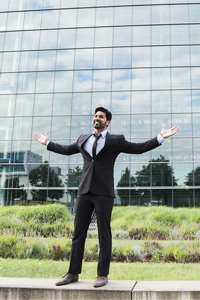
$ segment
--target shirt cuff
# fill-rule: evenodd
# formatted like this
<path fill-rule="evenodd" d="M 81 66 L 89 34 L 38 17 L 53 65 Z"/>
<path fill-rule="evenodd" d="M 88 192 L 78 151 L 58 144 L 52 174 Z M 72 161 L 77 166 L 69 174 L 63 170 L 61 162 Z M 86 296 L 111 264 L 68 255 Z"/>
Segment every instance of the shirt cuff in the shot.
<path fill-rule="evenodd" d="M 158 134 L 157 139 L 158 143 L 161 144 L 164 142 L 164 139 L 161 134 Z"/>
<path fill-rule="evenodd" d="M 49 146 L 47 145 L 51 142 L 50 141 L 49 139 L 46 143 L 46 146 Z"/>

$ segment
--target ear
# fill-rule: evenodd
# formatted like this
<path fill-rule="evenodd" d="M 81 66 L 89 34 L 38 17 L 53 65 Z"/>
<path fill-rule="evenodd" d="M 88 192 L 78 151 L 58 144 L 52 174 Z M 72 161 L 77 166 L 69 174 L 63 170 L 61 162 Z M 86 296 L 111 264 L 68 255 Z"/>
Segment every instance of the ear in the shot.
<path fill-rule="evenodd" d="M 106 124 L 107 122 L 107 127 L 108 127 L 111 121 L 112 120 L 107 120 Z"/>

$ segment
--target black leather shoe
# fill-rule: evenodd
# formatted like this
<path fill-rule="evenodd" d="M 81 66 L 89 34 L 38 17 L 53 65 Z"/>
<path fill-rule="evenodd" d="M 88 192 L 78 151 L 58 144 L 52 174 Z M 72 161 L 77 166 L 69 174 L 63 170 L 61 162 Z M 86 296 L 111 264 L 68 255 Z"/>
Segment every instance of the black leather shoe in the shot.
<path fill-rule="evenodd" d="M 98 276 L 96 280 L 93 285 L 95 287 L 100 287 L 106 285 L 108 281 L 108 277 L 106 276 Z"/>
<path fill-rule="evenodd" d="M 63 278 L 55 283 L 56 286 L 65 285 L 73 282 L 77 282 L 78 280 L 78 274 L 72 274 L 68 273 L 64 276 L 63 277 Z"/>

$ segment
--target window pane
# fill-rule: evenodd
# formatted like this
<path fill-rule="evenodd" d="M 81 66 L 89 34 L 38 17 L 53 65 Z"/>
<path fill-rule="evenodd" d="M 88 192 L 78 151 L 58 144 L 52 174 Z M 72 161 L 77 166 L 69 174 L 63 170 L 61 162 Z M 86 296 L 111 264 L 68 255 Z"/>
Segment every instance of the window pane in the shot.
<path fill-rule="evenodd" d="M 190 88 L 190 69 L 188 68 L 173 68 L 172 70 L 171 68 L 172 82 L 172 87 L 173 89 Z"/>
<path fill-rule="evenodd" d="M 200 43 L 200 25 L 190 25 L 190 43 L 192 44 L 196 44 Z"/>
<path fill-rule="evenodd" d="M 191 61 L 191 65 L 194 66 L 199 66 L 200 64 L 200 46 L 190 46 Z"/>
<path fill-rule="evenodd" d="M 184 162 L 185 161 L 193 161 L 192 144 L 192 138 L 187 138 L 183 137 L 185 138 L 174 138 L 173 141 L 172 146 L 173 156 L 173 160 L 176 161 Z M 178 149 L 180 150 L 181 148 L 181 151 L 178 151 Z M 184 148 L 183 146 L 184 144 Z"/>
<path fill-rule="evenodd" d="M 77 30 L 77 36 L 76 43 L 76 47 L 81 48 L 89 47 L 93 47 L 94 41 L 94 28 L 80 29 L 82 28 L 78 29 Z"/>
<path fill-rule="evenodd" d="M 192 88 L 197 88 L 197 89 L 199 88 L 200 76 L 200 68 L 196 67 L 198 68 L 191 68 L 192 82 Z"/>
<path fill-rule="evenodd" d="M 0 31 L 5 31 L 6 29 L 7 14 L 8 13 L 1 13 L 0 24 Z"/>
<path fill-rule="evenodd" d="M 0 95 L 0 101 L 1 105 L 0 114 L 2 116 L 9 116 L 14 114 L 15 100 L 15 95 Z"/>
<path fill-rule="evenodd" d="M 13 118 L 0 118 L 0 135 L 2 140 L 9 140 L 12 135 L 13 123 Z"/>
<path fill-rule="evenodd" d="M 150 115 L 132 115 L 131 118 L 131 134 L 135 139 L 135 137 L 144 138 L 149 138 L 150 136 Z"/>
<path fill-rule="evenodd" d="M 132 97 L 131 106 L 132 110 L 130 111 L 134 114 L 135 113 L 150 113 L 150 92 L 146 91 L 142 92 L 132 92 Z"/>
<path fill-rule="evenodd" d="M 112 113 L 130 113 L 130 92 L 112 92 Z"/>
<path fill-rule="evenodd" d="M 171 47 L 171 65 L 174 66 L 189 66 L 190 64 L 190 53 L 189 46 L 178 46 L 174 47 Z"/>
<path fill-rule="evenodd" d="M 56 116 L 52 118 L 52 128 L 51 135 L 52 139 L 67 138 L 69 138 L 70 134 L 70 116 L 66 116 L 58 117 Z"/>
<path fill-rule="evenodd" d="M 171 25 L 171 43 L 174 44 L 188 44 L 189 42 L 189 26 L 187 25 Z"/>
<path fill-rule="evenodd" d="M 188 23 L 188 5 L 170 5 L 170 19 L 171 23 Z"/>
<path fill-rule="evenodd" d="M 132 66 L 133 68 L 138 67 L 150 67 L 150 48 L 148 47 L 136 47 L 132 48 Z"/>
<path fill-rule="evenodd" d="M 132 33 L 131 31 L 131 27 L 114 27 L 114 37 L 113 46 L 131 46 L 131 37 Z"/>
<path fill-rule="evenodd" d="M 41 71 L 49 70 L 53 70 L 55 69 L 56 55 L 56 51 L 40 51 L 38 57 L 38 70 Z"/>
<path fill-rule="evenodd" d="M 35 97 L 34 108 L 34 115 L 51 115 L 52 109 L 52 94 L 44 95 L 37 95 L 36 93 Z"/>
<path fill-rule="evenodd" d="M 193 137 L 193 142 L 194 156 L 194 161 L 200 161 L 200 149 L 199 145 L 200 141 L 200 138 L 196 137 L 194 139 Z"/>
<path fill-rule="evenodd" d="M 148 24 L 152 23 L 150 21 L 150 6 L 145 6 L 141 7 L 137 6 L 133 6 L 133 25 L 138 25 Z M 131 11 L 129 7 L 126 8 L 129 9 Z"/>
<path fill-rule="evenodd" d="M 155 45 L 166 45 L 170 44 L 170 27 L 166 25 L 167 26 L 152 26 L 152 44 Z"/>
<path fill-rule="evenodd" d="M 200 119 L 200 114 L 198 113 L 197 113 L 193 115 L 193 135 L 195 136 L 199 136 L 200 130 L 200 121 L 199 117 Z"/>
<path fill-rule="evenodd" d="M 167 68 L 159 69 L 152 69 L 152 89 L 169 89 L 170 87 L 170 70 L 171 69 Z"/>
<path fill-rule="evenodd" d="M 174 175 L 177 181 L 179 187 L 183 186 L 182 187 L 186 186 L 185 181 L 186 183 L 186 177 L 189 172 L 191 172 L 192 168 L 192 163 L 188 163 L 187 162 L 183 163 L 179 163 L 179 164 L 174 163 L 173 166 L 174 171 Z"/>
<path fill-rule="evenodd" d="M 159 113 L 167 113 L 171 112 L 171 95 L 170 91 L 152 91 L 152 112 Z M 161 100 L 162 98 L 162 102 Z"/>
<path fill-rule="evenodd" d="M 135 69 L 137 70 L 132 70 L 132 89 L 135 90 L 149 90 L 150 88 L 150 69 Z"/>
<path fill-rule="evenodd" d="M 157 46 L 159 47 L 152 47 L 152 67 L 169 67 L 170 65 L 170 47 L 161 47 Z"/>
<path fill-rule="evenodd" d="M 189 5 L 189 19 L 191 23 L 199 23 L 200 7 L 200 5 L 198 4 L 194 4 L 196 5 Z"/>
<path fill-rule="evenodd" d="M 149 45 L 150 43 L 150 27 L 148 26 L 139 27 L 141 26 L 137 27 L 133 27 L 133 39 L 132 44 L 135 46 L 145 45 Z M 129 36 L 129 42 L 131 42 L 131 38 Z"/>
<path fill-rule="evenodd" d="M 15 13 L 16 12 L 12 13 L 8 13 L 7 24 L 7 28 L 5 29 L 10 30 L 22 30 L 23 28 L 24 13 L 23 12 L 19 12 Z"/>
<path fill-rule="evenodd" d="M 15 93 L 17 88 L 17 78 L 18 74 L 16 73 L 4 73 L 6 74 L 1 74 L 0 89 L 0 94 L 8 94 Z"/>
<path fill-rule="evenodd" d="M 60 13 L 60 20 L 59 27 L 62 28 L 67 28 L 76 27 L 77 21 L 77 9 L 72 9 L 68 10 L 61 10 Z"/>
<path fill-rule="evenodd" d="M 169 114 L 161 114 L 163 115 L 157 114 L 153 114 L 151 117 L 152 137 L 153 137 L 157 136 L 160 132 L 164 123 L 166 126 L 166 128 L 171 128 L 173 123 L 175 126 L 176 125 L 178 124 L 179 126 L 179 123 L 174 123 L 171 120 L 171 115 Z"/>
<path fill-rule="evenodd" d="M 81 113 L 82 115 L 87 114 L 89 115 L 91 111 L 91 106 L 90 108 L 91 102 L 91 93 L 75 93 L 73 94 L 72 107 L 72 114 L 79 114 Z M 88 119 L 90 119 L 89 117 Z"/>
<path fill-rule="evenodd" d="M 70 94 L 54 94 L 53 105 L 53 115 L 66 114 L 70 114 L 71 112 L 71 108 L 72 94 L 68 93 Z"/>
<path fill-rule="evenodd" d="M 41 28 L 56 28 L 58 27 L 59 17 L 59 10 L 44 10 L 43 12 L 42 19 L 42 23 Z"/>
<path fill-rule="evenodd" d="M 113 24 L 113 8 L 96 8 L 96 24 L 94 25 L 99 26 L 112 26 Z"/>
<path fill-rule="evenodd" d="M 72 125 L 73 131 L 71 133 L 71 137 L 77 139 L 80 135 L 80 133 L 90 133 L 90 123 L 91 125 L 90 118 L 87 116 L 82 116 L 81 120 L 79 116 L 73 116 L 72 118 L 72 122 L 71 127 Z"/>
<path fill-rule="evenodd" d="M 13 139 L 16 140 L 31 139 L 31 135 L 32 121 L 32 117 L 16 117 L 14 121 L 14 128 Z M 24 130 L 25 129 L 27 130 Z"/>
<path fill-rule="evenodd" d="M 65 8 L 76 7 L 78 6 L 78 0 L 73 0 L 73 2 L 70 0 L 61 0 L 61 8 Z"/>
<path fill-rule="evenodd" d="M 35 50 L 35 49 L 37 50 L 39 46 L 39 42 L 40 32 L 38 31 L 33 32 L 35 31 L 24 31 L 23 33 L 22 50 Z"/>
<path fill-rule="evenodd" d="M 50 128 L 51 130 L 51 119 L 50 117 L 46 117 L 42 116 L 44 117 L 34 117 L 33 120 L 33 127 L 31 136 L 32 135 L 33 137 L 34 133 L 39 132 L 43 132 L 43 134 L 46 132 L 50 133 L 51 132 Z M 39 144 L 38 149 L 42 148 L 41 147 L 41 145 L 37 142 L 35 142 Z M 40 151 L 33 151 L 35 152 L 39 154 L 40 154 Z M 45 152 L 47 152 L 45 146 L 44 148 Z"/>
<path fill-rule="evenodd" d="M 74 78 L 73 91 L 75 92 L 86 91 L 90 91 L 92 87 L 92 71 L 75 71 L 74 74 Z"/>
<path fill-rule="evenodd" d="M 131 70 L 125 69 L 127 70 L 113 70 L 112 77 L 112 90 L 130 90 L 131 88 Z"/>
<path fill-rule="evenodd" d="M 20 53 L 18 52 L 14 52 L 16 53 L 5 53 L 3 54 L 2 67 L 2 71 L 5 72 L 13 72 L 18 71 L 19 63 Z"/>
<path fill-rule="evenodd" d="M 59 71 L 55 73 L 55 92 L 70 92 L 72 91 L 73 73 L 74 72 L 68 71 L 65 72 Z"/>
<path fill-rule="evenodd" d="M 1 3 L 0 10 L 1 11 L 7 11 L 9 6 L 9 0 L 5 0 Z"/>
<path fill-rule="evenodd" d="M 74 50 L 57 50 L 56 67 L 57 70 L 62 70 L 73 69 L 74 65 Z"/>
<path fill-rule="evenodd" d="M 32 94 L 28 95 L 17 95 L 16 102 L 15 115 L 20 116 L 28 116 L 32 115 L 33 111 L 34 95 Z"/>
<path fill-rule="evenodd" d="M 77 49 L 75 53 L 75 69 L 91 69 L 93 66 L 93 49 L 83 49 L 79 50 Z"/>
<path fill-rule="evenodd" d="M 107 91 L 111 90 L 111 70 L 94 70 L 93 73 L 93 91 Z"/>
<path fill-rule="evenodd" d="M 95 69 L 102 68 L 111 68 L 112 64 L 112 49 L 110 48 L 106 49 L 94 49 L 94 67 Z"/>
<path fill-rule="evenodd" d="M 5 38 L 4 51 L 9 51 L 20 50 L 21 46 L 22 32 L 7 32 Z"/>
<path fill-rule="evenodd" d="M 19 73 L 18 78 L 18 84 L 17 91 L 20 93 L 31 93 L 35 92 L 35 91 L 36 73 L 33 72 L 29 73 Z"/>
<path fill-rule="evenodd" d="M 200 91 L 198 90 L 196 91 L 192 91 L 192 111 L 195 112 L 200 112 Z"/>
<path fill-rule="evenodd" d="M 4 43 L 5 33 L 1 33 L 0 31 L 0 49 L 2 52 L 4 45 Z M 6 50 L 5 48 L 4 50 Z"/>
<path fill-rule="evenodd" d="M 24 29 L 28 30 L 29 29 L 39 29 L 41 25 L 42 13 L 42 11 L 28 11 L 25 13 L 24 22 Z"/>
<path fill-rule="evenodd" d="M 57 47 L 57 39 L 58 31 L 56 30 L 43 30 L 45 31 L 41 31 L 40 42 L 40 47 L 38 48 L 43 49 L 53 49 Z"/>
<path fill-rule="evenodd" d="M 32 51 L 30 52 L 23 52 L 23 55 L 20 56 L 20 62 L 19 71 L 36 71 L 38 58 L 38 51 Z"/>
<path fill-rule="evenodd" d="M 114 28 L 96 28 L 95 31 L 95 47 L 107 47 L 112 46 L 113 29 Z"/>
<path fill-rule="evenodd" d="M 117 67 L 124 68 L 131 67 L 131 48 L 114 48 L 113 51 L 113 68 L 119 68 Z"/>
<path fill-rule="evenodd" d="M 152 24 L 169 24 L 169 7 L 168 5 L 165 5 L 161 6 L 152 6 Z"/>
<path fill-rule="evenodd" d="M 172 108 L 172 112 L 178 112 L 176 113 L 181 112 L 190 113 L 191 111 L 191 92 L 189 91 L 172 91 L 172 104 L 173 102 Z"/>
<path fill-rule="evenodd" d="M 131 7 L 115 7 L 114 12 L 114 25 L 132 25 L 132 11 Z"/>
<path fill-rule="evenodd" d="M 75 46 L 75 38 L 76 30 L 72 29 L 62 29 L 64 30 L 59 30 L 58 41 L 58 48 L 74 48 Z"/>
<path fill-rule="evenodd" d="M 107 92 L 103 91 L 105 92 L 93 92 L 92 95 L 92 107 L 91 112 L 92 110 L 92 116 L 93 116 L 95 108 L 97 107 L 97 102 L 98 104 L 98 106 L 106 107 L 109 111 L 111 108 L 111 92 Z"/>
<path fill-rule="evenodd" d="M 77 27 L 87 27 L 94 26 L 95 22 L 95 10 L 94 8 L 91 8 L 87 9 L 82 9 L 78 11 L 78 22 Z"/>
<path fill-rule="evenodd" d="M 130 136 L 130 116 L 128 115 L 115 115 L 115 117 L 113 118 L 111 126 L 112 130 L 112 134 L 117 134 L 122 133 L 126 136 Z"/>
<path fill-rule="evenodd" d="M 172 117 L 172 124 L 178 125 L 181 129 L 178 133 L 178 135 L 179 137 L 184 136 L 192 136 L 192 123 L 191 116 L 190 114 L 186 114 L 180 113 L 182 114 L 173 114 Z M 180 148 L 178 148 L 178 151 L 180 151 Z"/>

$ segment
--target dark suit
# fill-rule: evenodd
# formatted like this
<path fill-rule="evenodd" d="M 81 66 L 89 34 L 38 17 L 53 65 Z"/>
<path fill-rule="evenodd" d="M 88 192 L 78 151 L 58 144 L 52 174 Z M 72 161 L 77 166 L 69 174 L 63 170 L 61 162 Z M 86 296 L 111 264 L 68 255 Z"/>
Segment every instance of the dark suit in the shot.
<path fill-rule="evenodd" d="M 85 240 L 90 222 L 93 209 L 94 207 L 96 212 L 100 247 L 98 270 L 98 276 L 105 276 L 109 273 L 109 268 L 111 252 L 111 234 L 110 223 L 114 197 L 114 182 L 113 173 L 115 160 L 120 153 L 139 154 L 152 150 L 160 145 L 158 142 L 156 137 L 143 143 L 133 143 L 126 141 L 123 135 L 115 135 L 107 133 L 106 138 L 105 145 L 95 158 L 91 157 L 83 148 L 84 144 L 91 135 L 81 135 L 75 143 L 67 146 L 61 145 L 51 142 L 48 145 L 47 149 L 54 152 L 65 155 L 70 155 L 78 153 L 82 154 L 84 162 L 83 172 L 81 182 L 79 187 L 76 207 L 75 228 L 72 245 L 71 258 L 69 272 L 73 274 L 77 274 L 81 272 L 82 258 L 83 256 Z"/>

